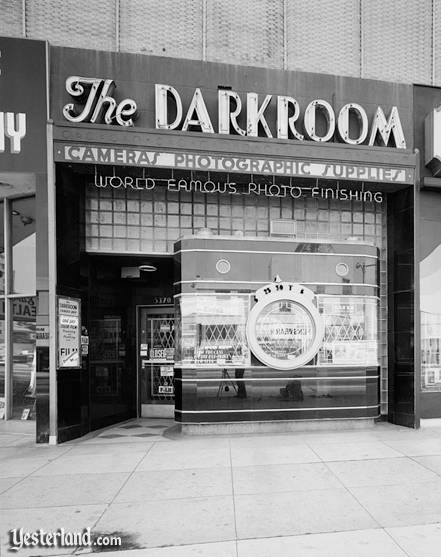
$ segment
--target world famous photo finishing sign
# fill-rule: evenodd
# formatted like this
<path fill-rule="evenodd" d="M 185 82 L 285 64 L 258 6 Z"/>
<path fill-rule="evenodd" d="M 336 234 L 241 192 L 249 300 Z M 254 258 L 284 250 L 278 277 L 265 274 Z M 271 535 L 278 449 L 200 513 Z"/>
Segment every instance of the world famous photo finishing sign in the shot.
<path fill-rule="evenodd" d="M 81 339 L 81 325 L 80 321 L 81 305 L 80 299 L 64 297 L 58 297 L 58 342 L 57 346 L 58 364 L 58 368 L 77 368 L 81 367 L 80 353 Z"/>
<path fill-rule="evenodd" d="M 248 343 L 255 356 L 264 364 L 270 367 L 281 370 L 291 370 L 307 364 L 317 353 L 322 343 L 324 334 L 324 323 L 314 303 L 315 295 L 311 290 L 301 285 L 278 280 L 261 288 L 255 294 L 255 304 L 249 314 L 246 331 Z"/>

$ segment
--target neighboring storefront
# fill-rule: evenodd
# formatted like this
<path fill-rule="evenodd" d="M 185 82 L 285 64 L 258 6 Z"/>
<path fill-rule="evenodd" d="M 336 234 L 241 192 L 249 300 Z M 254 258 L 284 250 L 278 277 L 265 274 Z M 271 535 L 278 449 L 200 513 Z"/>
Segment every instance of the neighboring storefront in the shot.
<path fill-rule="evenodd" d="M 419 290 L 416 294 L 420 302 L 419 322 L 416 322 L 421 334 L 421 362 L 421 392 L 419 413 L 422 418 L 441 418 L 441 189 L 440 166 L 441 154 L 439 140 L 441 136 L 440 116 L 441 96 L 441 88 L 416 86 L 414 90 L 415 134 L 415 144 L 420 152 L 420 164 L 421 182 L 416 211 L 416 223 L 418 234 L 418 241 L 415 247 L 419 266 Z"/>
<path fill-rule="evenodd" d="M 0 38 L 0 268 L 0 417 L 6 419 L 35 420 L 37 415 L 36 401 L 37 381 L 36 326 L 37 315 L 36 248 L 37 217 L 36 197 L 46 190 L 46 123 L 47 119 L 46 42 L 17 39 Z M 45 221 L 48 213 L 45 207 Z"/>
<path fill-rule="evenodd" d="M 413 151 L 413 102 L 411 86 L 330 76 L 51 47 L 51 113 L 54 143 L 57 253 L 57 297 L 49 300 L 56 315 L 57 433 L 59 442 L 134 416 L 173 416 L 183 424 L 286 421 L 302 419 L 385 419 L 411 427 L 417 424 L 414 401 L 413 274 L 413 222 L 416 157 Z"/>

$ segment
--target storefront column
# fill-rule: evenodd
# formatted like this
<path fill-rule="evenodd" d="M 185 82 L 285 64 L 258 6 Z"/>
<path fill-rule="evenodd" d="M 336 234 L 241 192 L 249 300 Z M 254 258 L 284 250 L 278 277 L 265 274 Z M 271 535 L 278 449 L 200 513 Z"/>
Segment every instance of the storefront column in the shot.
<path fill-rule="evenodd" d="M 57 277 L 56 254 L 56 203 L 55 180 L 55 169 L 53 157 L 53 127 L 52 123 L 48 123 L 47 128 L 47 163 L 48 197 L 48 261 L 49 305 L 49 444 L 57 444 L 58 419 L 57 400 L 57 345 L 56 292 Z"/>
<path fill-rule="evenodd" d="M 12 292 L 12 249 L 11 226 L 11 203 L 10 199 L 4 198 L 4 270 L 5 268 L 4 283 L 5 294 L 4 303 L 5 309 L 4 313 L 5 323 L 4 321 L 5 359 L 5 419 L 11 419 L 12 415 L 12 405 L 13 399 L 12 392 L 13 352 L 13 343 L 12 336 L 13 332 L 11 299 L 7 296 Z"/>
<path fill-rule="evenodd" d="M 420 261 L 421 259 L 419 238 L 421 233 L 420 226 L 420 189 L 421 185 L 420 166 L 420 153 L 419 149 L 415 149 L 416 160 L 415 173 L 415 183 L 413 191 L 414 213 L 413 211 L 414 221 L 413 225 L 414 231 L 414 297 L 413 302 L 414 308 L 413 312 L 414 330 L 414 402 L 415 428 L 419 428 L 421 416 L 421 372 L 422 362 L 421 345 L 422 341 L 421 336 L 421 311 L 420 288 Z"/>

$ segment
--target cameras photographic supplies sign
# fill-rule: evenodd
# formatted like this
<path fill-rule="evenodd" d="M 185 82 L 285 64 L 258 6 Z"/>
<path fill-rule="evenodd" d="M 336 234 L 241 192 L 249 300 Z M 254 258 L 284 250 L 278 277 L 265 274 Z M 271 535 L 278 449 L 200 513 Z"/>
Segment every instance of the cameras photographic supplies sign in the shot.
<path fill-rule="evenodd" d="M 58 297 L 58 344 L 57 348 L 58 358 L 58 368 L 80 368 L 81 331 L 80 315 L 81 307 L 81 300 L 76 298 Z"/>
<path fill-rule="evenodd" d="M 264 364 L 277 370 L 291 370 L 307 364 L 317 353 L 322 343 L 324 335 L 324 325 L 323 320 L 314 302 L 315 296 L 314 292 L 301 285 L 282 281 L 277 277 L 274 283 L 269 284 L 256 291 L 254 298 L 255 304 L 249 314 L 246 330 L 246 334 L 249 346 L 256 357 Z"/>
<path fill-rule="evenodd" d="M 89 144 L 69 144 L 56 142 L 54 146 L 54 155 L 57 162 L 83 163 L 159 168 L 171 168 L 212 172 L 222 172 L 306 178 L 316 178 L 410 184 L 414 182 L 414 169 L 406 167 L 351 163 L 341 163 L 281 158 L 263 158 L 251 156 L 226 156 L 215 154 L 210 155 L 187 152 L 152 151 L 139 148 L 113 147 L 101 147 Z M 139 190 L 155 188 L 155 180 L 112 176 L 101 178 L 97 186 L 118 189 L 130 188 Z M 170 189 L 187 189 L 190 185 L 172 181 L 169 183 Z M 217 186 L 207 183 L 201 187 L 208 193 Z M 227 192 L 234 193 L 231 189 L 236 184 L 230 184 Z"/>

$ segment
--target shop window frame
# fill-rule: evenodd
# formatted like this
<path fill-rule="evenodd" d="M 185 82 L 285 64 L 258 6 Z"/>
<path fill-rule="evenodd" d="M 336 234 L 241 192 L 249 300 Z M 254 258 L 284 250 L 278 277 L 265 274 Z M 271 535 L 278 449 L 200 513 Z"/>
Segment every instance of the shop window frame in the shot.
<path fill-rule="evenodd" d="M 36 296 L 36 291 L 19 293 L 14 293 L 13 274 L 13 258 L 12 217 L 12 210 L 13 202 L 22 199 L 36 196 L 31 194 L 3 198 L 3 227 L 4 243 L 3 247 L 4 251 L 4 291 L 0 296 L 4 303 L 4 349 L 5 359 L 4 364 L 5 368 L 4 389 L 5 410 L 3 420 L 11 420 L 13 416 L 13 373 L 14 369 L 13 358 L 13 313 L 12 302 L 17 299 Z"/>

